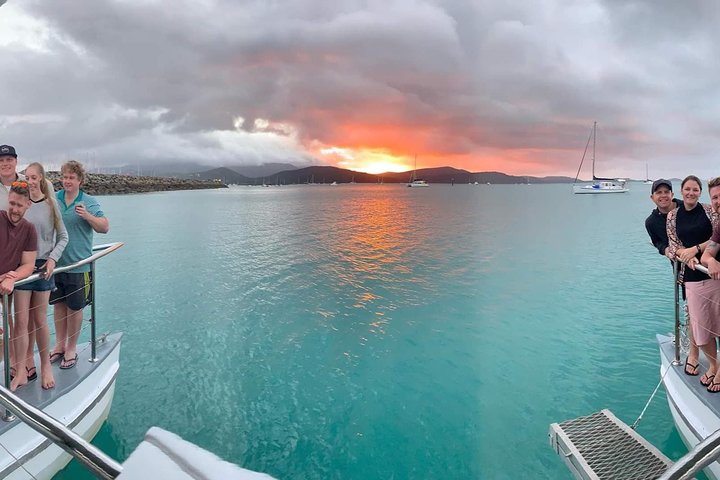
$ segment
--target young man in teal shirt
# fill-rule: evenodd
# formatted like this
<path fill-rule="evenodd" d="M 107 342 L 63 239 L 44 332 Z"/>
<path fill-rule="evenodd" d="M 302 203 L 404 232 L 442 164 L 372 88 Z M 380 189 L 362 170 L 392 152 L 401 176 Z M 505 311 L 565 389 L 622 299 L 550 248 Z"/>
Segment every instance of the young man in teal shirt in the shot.
<path fill-rule="evenodd" d="M 57 192 L 58 203 L 69 237 L 69 241 L 57 266 L 66 266 L 87 258 L 92 254 L 93 233 L 108 233 L 110 224 L 101 209 L 97 200 L 80 189 L 85 177 L 84 168 L 79 162 L 72 160 L 65 163 L 61 168 L 61 173 L 63 189 Z M 77 361 L 77 344 L 83 318 L 82 310 L 89 301 L 92 281 L 90 277 L 90 265 L 88 264 L 55 275 L 56 290 L 51 295 L 50 303 L 54 305 L 54 319 L 56 330 L 56 344 L 50 356 L 53 363 L 61 360 L 60 369 L 68 369 L 74 367 Z"/>

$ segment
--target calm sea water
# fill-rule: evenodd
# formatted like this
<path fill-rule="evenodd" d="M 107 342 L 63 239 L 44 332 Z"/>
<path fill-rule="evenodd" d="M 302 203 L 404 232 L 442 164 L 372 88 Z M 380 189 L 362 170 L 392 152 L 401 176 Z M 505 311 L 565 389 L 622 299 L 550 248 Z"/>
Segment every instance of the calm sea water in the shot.
<path fill-rule="evenodd" d="M 164 427 L 235 463 L 285 479 L 571 478 L 547 442 L 548 424 L 608 408 L 629 424 L 636 419 L 659 380 L 658 353 L 654 335 L 672 329 L 672 289 L 669 263 L 652 250 L 642 222 L 652 208 L 647 185 L 635 184 L 627 195 L 572 195 L 570 185 L 435 185 L 423 190 L 394 185 L 287 186 L 102 197 L 101 202 L 111 222 L 111 232 L 95 242 L 124 241 L 126 246 L 98 264 L 98 302 L 100 331 L 125 331 L 113 408 L 94 443 L 114 457 L 124 461 L 151 425 Z M 673 426 L 662 388 L 637 430 L 674 460 L 686 452 Z M 57 479 L 93 478 L 73 462 Z"/>

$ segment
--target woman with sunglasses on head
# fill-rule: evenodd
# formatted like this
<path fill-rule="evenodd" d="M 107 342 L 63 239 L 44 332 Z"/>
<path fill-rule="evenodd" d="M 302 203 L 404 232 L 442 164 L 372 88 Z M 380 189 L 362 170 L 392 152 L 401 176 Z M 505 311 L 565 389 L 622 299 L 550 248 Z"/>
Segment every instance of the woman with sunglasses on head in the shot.
<path fill-rule="evenodd" d="M 37 371 L 34 360 L 34 344 L 36 338 L 40 359 L 42 385 L 44 389 L 54 388 L 55 384 L 49 355 L 50 345 L 50 337 L 47 319 L 48 304 L 51 291 L 54 287 L 53 272 L 68 242 L 68 234 L 64 225 L 55 197 L 55 193 L 51 183 L 45 179 L 45 171 L 40 163 L 31 163 L 25 171 L 32 204 L 24 217 L 35 226 L 38 238 L 38 253 L 36 263 L 36 273 L 40 273 L 42 277 L 34 282 L 16 287 L 15 292 L 15 311 L 16 333 L 13 342 L 17 359 L 15 377 L 11 384 L 11 390 L 37 378 Z"/>
<path fill-rule="evenodd" d="M 720 217 L 711 205 L 699 203 L 703 185 L 697 176 L 691 175 L 683 179 L 681 190 L 684 205 L 671 211 L 668 215 L 666 224 L 669 242 L 669 252 L 671 257 L 682 262 L 679 279 L 685 286 L 692 344 L 685 366 L 685 373 L 689 375 L 698 375 L 700 370 L 698 346 L 704 351 L 709 363 L 708 368 L 699 381 L 711 392 L 720 392 L 720 383 L 714 381 L 717 371 L 716 354 L 711 351 L 718 332 L 711 332 L 705 327 L 712 324 L 712 317 L 720 312 L 714 302 L 717 298 L 715 285 L 710 280 L 709 276 L 695 269 L 695 265 L 699 263 L 703 252 L 709 243 L 714 229 L 720 224 Z M 709 187 L 713 189 L 718 186 L 711 182 Z"/>

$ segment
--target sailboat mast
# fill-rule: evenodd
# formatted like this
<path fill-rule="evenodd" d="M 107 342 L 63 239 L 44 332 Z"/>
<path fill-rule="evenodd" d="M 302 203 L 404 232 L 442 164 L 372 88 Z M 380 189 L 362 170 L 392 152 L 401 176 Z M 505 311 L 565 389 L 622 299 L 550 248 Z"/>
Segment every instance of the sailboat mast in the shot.
<path fill-rule="evenodd" d="M 597 123 L 595 120 L 593 128 L 593 141 L 592 162 L 592 172 L 593 180 L 595 180 L 595 157 L 596 137 L 596 127 Z"/>

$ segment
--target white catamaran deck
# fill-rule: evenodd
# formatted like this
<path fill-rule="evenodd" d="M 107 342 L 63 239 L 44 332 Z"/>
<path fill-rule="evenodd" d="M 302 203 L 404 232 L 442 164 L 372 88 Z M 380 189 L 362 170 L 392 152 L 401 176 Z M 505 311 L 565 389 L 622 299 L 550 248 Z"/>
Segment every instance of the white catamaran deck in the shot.
<path fill-rule="evenodd" d="M 685 444 L 691 449 L 720 429 L 720 393 L 712 393 L 707 391 L 707 387 L 700 384 L 700 377 L 707 367 L 708 362 L 701 350 L 700 355 L 700 376 L 689 376 L 684 373 L 684 355 L 679 365 L 673 365 L 675 354 L 675 345 L 672 337 L 661 335 L 657 335 L 660 350 L 661 362 L 660 372 L 667 395 L 668 403 L 677 429 Z M 720 479 L 720 463 L 715 462 L 708 466 L 704 471 L 710 478 Z"/>
<path fill-rule="evenodd" d="M 97 339 L 95 362 L 90 362 L 91 352 L 90 343 L 78 344 L 78 362 L 74 369 L 60 370 L 57 364 L 52 366 L 56 384 L 55 389 L 43 390 L 40 378 L 18 388 L 14 394 L 20 400 L 39 408 L 84 438 L 91 439 L 97 432 L 108 415 L 114 394 L 115 382 L 119 368 L 121 332 Z M 4 448 L 0 452 L 0 478 L 37 479 L 49 479 L 71 459 L 70 455 L 17 418 L 10 421 L 0 421 L 0 442 Z M 0 414 L 5 414 L 5 410 L 0 406 Z M 36 362 L 39 366 L 39 359 L 36 354 Z"/>
<path fill-rule="evenodd" d="M 103 341 L 98 340 L 96 352 L 97 362 L 90 362 L 90 355 L 91 351 L 89 343 L 78 344 L 78 362 L 74 368 L 64 370 L 59 368 L 59 363 L 52 364 L 56 387 L 43 390 L 39 365 L 40 361 L 37 352 L 35 356 L 38 378 L 19 388 L 14 392 L 17 397 L 42 410 L 59 398 L 70 393 L 90 375 L 101 370 L 96 368 L 109 358 L 116 361 L 119 356 L 119 346 L 123 334 L 119 332 L 107 335 Z M 17 419 L 12 422 L 0 422 L 0 434 L 20 423 Z M 113 378 L 110 382 L 97 382 L 96 385 L 108 383 L 106 388 L 110 388 L 117 374 L 117 367 L 108 372 Z M 0 385 L 4 385 L 4 381 L 0 377 Z M 69 424 L 70 429 L 75 425 Z M 80 418 L 74 423 L 79 423 Z"/>

